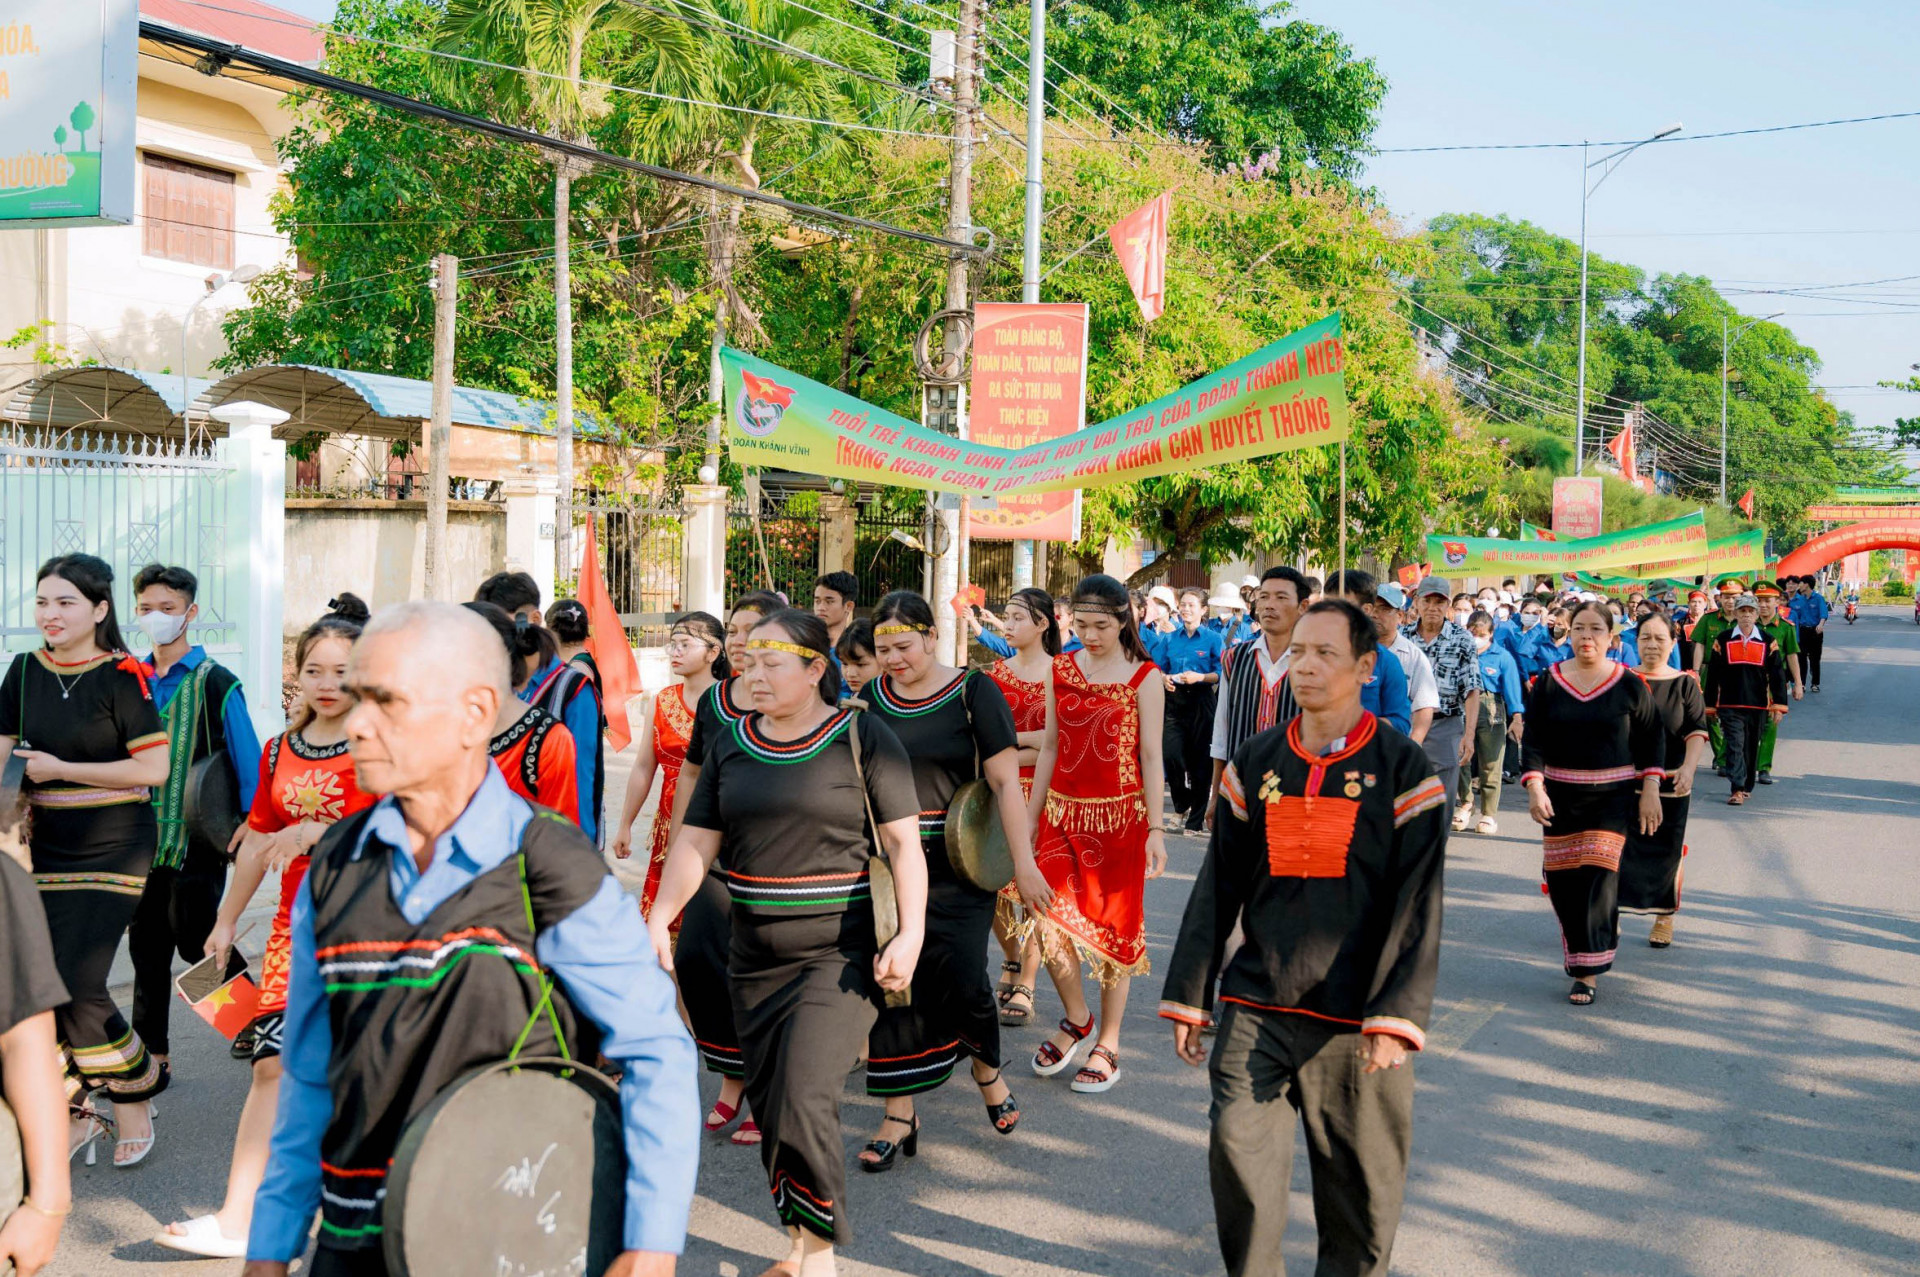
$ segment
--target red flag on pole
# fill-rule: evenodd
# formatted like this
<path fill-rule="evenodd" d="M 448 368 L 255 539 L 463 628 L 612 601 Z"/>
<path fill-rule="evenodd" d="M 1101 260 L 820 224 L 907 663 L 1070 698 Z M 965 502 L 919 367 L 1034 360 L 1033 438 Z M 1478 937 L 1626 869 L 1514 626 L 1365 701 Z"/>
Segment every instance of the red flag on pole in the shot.
<path fill-rule="evenodd" d="M 1735 504 L 1750 521 L 1754 516 L 1755 492 L 1751 487 Z"/>
<path fill-rule="evenodd" d="M 617 752 L 632 741 L 627 712 L 628 700 L 638 693 L 640 683 L 636 662 L 602 575 L 593 519 L 588 520 L 577 596 L 588 614 L 589 630 L 586 646 L 600 672 L 608 736 Z"/>
<path fill-rule="evenodd" d="M 1612 454 L 1619 466 L 1622 477 L 1630 482 L 1636 481 L 1637 457 L 1633 425 L 1629 423 L 1605 445 L 1608 451 Z"/>
<path fill-rule="evenodd" d="M 1165 272 L 1168 247 L 1172 194 L 1167 192 L 1125 216 L 1110 229 L 1109 235 L 1119 261 L 1146 322 L 1151 322 L 1165 311 Z"/>

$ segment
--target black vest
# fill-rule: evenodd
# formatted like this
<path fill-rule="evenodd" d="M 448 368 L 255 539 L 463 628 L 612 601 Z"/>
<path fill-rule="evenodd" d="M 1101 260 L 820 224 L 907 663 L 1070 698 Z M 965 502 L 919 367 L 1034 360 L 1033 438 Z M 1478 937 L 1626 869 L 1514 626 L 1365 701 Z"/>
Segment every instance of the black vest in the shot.
<path fill-rule="evenodd" d="M 1284 727 L 1300 712 L 1291 692 L 1290 680 L 1283 677 L 1275 694 L 1277 698 L 1274 719 L 1264 728 L 1257 722 L 1266 684 L 1254 645 L 1264 641 L 1264 636 L 1257 636 L 1230 647 L 1223 658 L 1222 694 L 1227 702 L 1227 756 L 1230 760 L 1244 743 L 1267 728 Z"/>
<path fill-rule="evenodd" d="M 317 957 L 333 1039 L 327 1079 L 334 1113 L 322 1138 L 321 1246 L 345 1250 L 379 1247 L 386 1172 L 404 1127 L 446 1087 L 474 1068 L 506 1059 L 540 1002 L 542 985 L 534 954 L 534 936 L 556 925 L 592 898 L 608 874 L 603 862 L 574 824 L 537 807 L 515 854 L 468 883 L 415 926 L 399 911 L 389 886 L 389 848 L 373 837 L 357 860 L 351 855 L 372 809 L 335 824 L 315 848 L 308 877 Z M 570 1005 L 556 986 L 552 1001 L 571 1057 L 593 1061 L 599 1035 L 586 1042 Z M 528 1031 L 522 1055 L 560 1055 L 550 1020 L 543 1012 Z"/>

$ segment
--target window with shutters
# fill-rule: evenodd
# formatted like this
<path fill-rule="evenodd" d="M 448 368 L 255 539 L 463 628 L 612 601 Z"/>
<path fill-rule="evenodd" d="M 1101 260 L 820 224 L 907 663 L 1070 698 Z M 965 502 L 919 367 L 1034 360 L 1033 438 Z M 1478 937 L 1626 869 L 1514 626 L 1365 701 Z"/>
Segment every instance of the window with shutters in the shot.
<path fill-rule="evenodd" d="M 166 157 L 142 153 L 141 162 L 145 201 L 143 216 L 143 254 L 220 270 L 232 269 L 235 261 L 234 234 L 234 174 Z"/>

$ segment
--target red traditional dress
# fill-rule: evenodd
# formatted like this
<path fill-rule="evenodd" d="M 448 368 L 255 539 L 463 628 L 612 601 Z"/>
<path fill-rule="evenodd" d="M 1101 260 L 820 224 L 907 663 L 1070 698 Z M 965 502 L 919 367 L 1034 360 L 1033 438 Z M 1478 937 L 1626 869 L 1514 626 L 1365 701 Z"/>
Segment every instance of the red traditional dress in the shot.
<path fill-rule="evenodd" d="M 687 704 L 684 684 L 672 684 L 655 697 L 653 712 L 653 744 L 655 759 L 662 778 L 658 806 L 651 826 L 649 859 L 641 899 L 643 917 L 649 918 L 668 853 L 671 818 L 678 779 L 687 754 L 694 722 L 694 710 Z M 670 932 L 678 933 L 681 919 L 677 917 L 671 923 Z"/>
<path fill-rule="evenodd" d="M 489 753 L 510 787 L 529 802 L 549 809 L 579 824 L 579 804 L 575 741 L 566 727 L 542 708 L 532 705 L 523 716 L 490 740 Z"/>
<path fill-rule="evenodd" d="M 1029 682 L 1019 678 L 1002 658 L 989 669 L 988 674 L 1000 688 L 1011 709 L 1017 734 L 1044 731 L 1046 719 L 1046 683 L 1042 681 Z M 1010 883 L 1001 889 L 997 906 L 997 921 L 1016 929 L 1021 925 L 1018 920 L 1021 903 L 1016 884 Z M 1018 770 L 1023 798 L 1030 798 L 1035 767 L 1023 763 Z"/>
<path fill-rule="evenodd" d="M 1144 661 L 1126 683 L 1089 683 L 1072 653 L 1056 656 L 1052 672 L 1057 717 L 1057 750 L 1053 773 L 1035 839 L 1036 864 L 1056 894 L 1048 918 L 1068 934 L 1103 985 L 1151 970 L 1146 951 L 1144 896 L 1149 827 L 1139 760 L 1140 730 L 1138 687 L 1158 667 Z"/>
<path fill-rule="evenodd" d="M 373 805 L 378 797 L 359 790 L 346 742 L 312 747 L 294 730 L 273 739 L 262 753 L 259 780 L 247 823 L 252 830 L 273 833 L 310 820 L 328 825 Z M 260 996 L 254 1025 L 257 1059 L 278 1054 L 281 1020 L 284 1015 L 290 969 L 290 911 L 308 869 L 311 857 L 302 853 L 282 871 L 280 897 L 263 960 L 259 983 Z"/>

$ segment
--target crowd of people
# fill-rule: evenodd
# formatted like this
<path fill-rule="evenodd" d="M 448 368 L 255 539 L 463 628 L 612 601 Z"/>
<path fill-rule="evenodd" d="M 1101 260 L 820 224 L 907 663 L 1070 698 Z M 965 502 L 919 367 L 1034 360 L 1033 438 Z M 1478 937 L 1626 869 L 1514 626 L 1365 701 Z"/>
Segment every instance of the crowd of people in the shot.
<path fill-rule="evenodd" d="M 1321 1272 L 1384 1272 L 1400 1210 L 1410 1144 L 1413 1054 L 1423 1047 L 1437 969 L 1444 853 L 1449 830 L 1496 834 L 1503 784 L 1524 786 L 1575 1005 L 1589 1005 L 1616 957 L 1621 910 L 1654 914 L 1653 946 L 1672 944 L 1695 773 L 1712 758 L 1736 806 L 1769 782 L 1778 721 L 1819 679 L 1826 604 L 1810 579 L 1665 593 L 1487 586 L 1470 595 L 1431 575 L 1407 589 L 1349 569 L 1322 581 L 1280 565 L 1215 596 L 1087 576 L 1062 600 L 1033 588 L 967 618 L 995 660 L 981 669 L 944 664 L 929 601 L 898 590 L 862 609 L 851 573 L 823 575 L 807 611 L 764 591 L 674 621 L 666 653 L 675 680 L 651 698 L 618 811 L 607 811 L 606 713 L 580 602 L 543 600 L 526 573 L 496 573 L 467 604 L 367 605 L 344 593 L 296 641 L 288 729 L 260 746 L 238 680 L 188 639 L 198 582 L 182 568 L 150 565 L 132 583 L 149 657 L 128 654 L 105 562 L 70 554 L 41 568 L 34 612 L 45 646 L 15 658 L 0 686 L 0 752 L 25 758 L 32 878 L 0 856 L 0 909 L 13 964 L 0 1059 L 27 1153 L 29 1196 L 0 1232 L 0 1254 L 29 1274 L 50 1255 L 68 1199 L 66 1163 L 106 1135 L 118 1168 L 153 1155 L 153 1101 L 171 1082 L 167 1030 L 175 957 L 240 974 L 241 915 L 269 877 L 278 893 L 252 1018 L 231 1049 L 251 1070 L 220 1207 L 163 1229 L 160 1245 L 279 1275 L 319 1231 L 312 1273 L 381 1275 L 384 1181 L 403 1129 L 462 1073 L 527 1049 L 565 1056 L 590 1024 L 590 1060 L 617 1077 L 628 1161 L 622 1274 L 669 1272 L 683 1242 L 701 1131 L 757 1150 L 790 1251 L 768 1274 L 819 1277 L 851 1236 L 839 1100 L 854 1069 L 882 1112 L 854 1165 L 873 1175 L 913 1162 L 925 1120 L 915 1101 L 966 1068 L 995 1136 L 1021 1128 L 1006 1029 L 1031 1025 L 1042 967 L 1065 1013 L 1019 1070 L 1097 1096 L 1123 1082 L 1121 1029 L 1133 982 L 1149 973 L 1145 885 L 1165 871 L 1170 833 L 1210 834 L 1160 991 L 1180 1059 L 1211 1070 L 1210 1166 L 1220 1245 L 1230 1274 L 1279 1274 L 1295 1110 L 1304 1116 L 1321 1214 Z M 227 772 L 245 820 L 218 846 L 188 813 L 209 768 Z M 966 795 L 1003 833 L 1012 868 L 989 880 L 954 821 Z M 123 935 L 135 960 L 131 1020 L 108 993 L 108 972 Z M 637 900 L 608 872 L 641 851 Z M 695 1068 L 716 1075 L 702 1118 Z"/>

